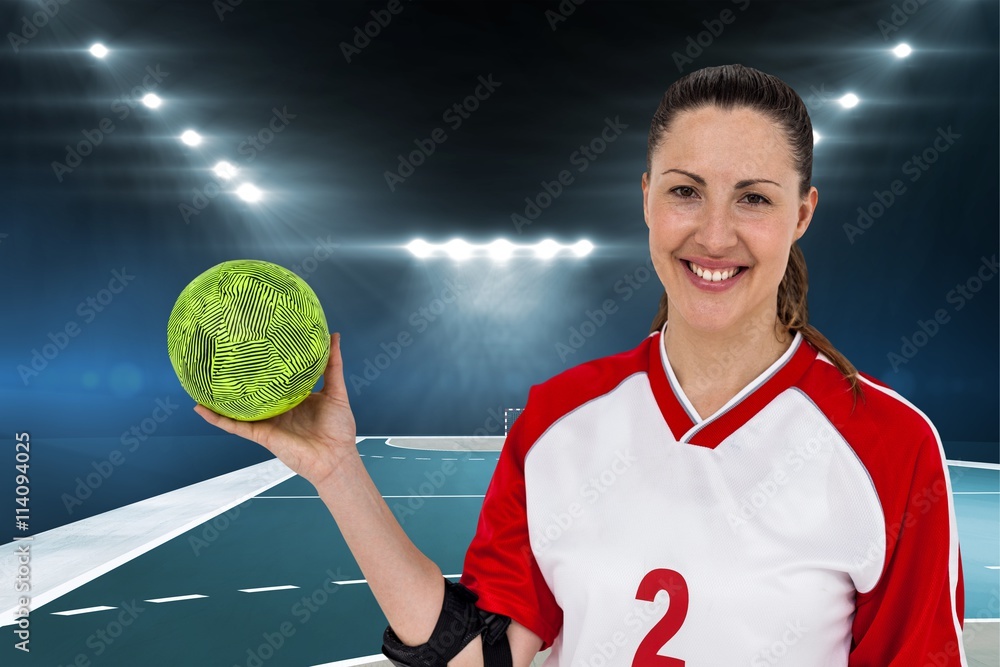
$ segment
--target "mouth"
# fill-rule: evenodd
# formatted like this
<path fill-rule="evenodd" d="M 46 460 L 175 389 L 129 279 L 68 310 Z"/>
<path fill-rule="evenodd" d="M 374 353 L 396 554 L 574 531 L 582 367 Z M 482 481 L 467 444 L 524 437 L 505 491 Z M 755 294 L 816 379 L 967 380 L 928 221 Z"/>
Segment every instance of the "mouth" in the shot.
<path fill-rule="evenodd" d="M 695 276 L 708 283 L 724 283 L 731 280 L 749 270 L 749 267 L 736 265 L 729 267 L 714 269 L 706 268 L 687 260 L 681 259 L 686 271 Z"/>

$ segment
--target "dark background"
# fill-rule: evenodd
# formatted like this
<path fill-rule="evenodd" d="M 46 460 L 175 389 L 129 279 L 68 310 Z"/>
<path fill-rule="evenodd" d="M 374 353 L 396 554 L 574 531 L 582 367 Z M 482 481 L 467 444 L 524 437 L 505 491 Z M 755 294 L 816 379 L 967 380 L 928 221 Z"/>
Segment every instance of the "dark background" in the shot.
<path fill-rule="evenodd" d="M 2 2 L 0 82 L 4 205 L 0 218 L 0 266 L 5 304 L 0 367 L 0 443 L 0 499 L 13 505 L 14 432 L 31 433 L 33 533 L 270 458 L 259 446 L 220 433 L 195 416 L 166 355 L 165 325 L 174 301 L 187 282 L 215 263 L 238 258 L 265 259 L 297 270 L 317 292 L 332 330 L 340 331 L 359 434 L 503 434 L 493 415 L 523 404 L 529 387 L 577 363 L 634 347 L 647 334 L 662 290 L 655 276 L 630 294 L 619 280 L 647 276 L 648 246 L 639 190 L 650 120 L 664 90 L 683 73 L 706 66 L 738 62 L 777 75 L 803 96 L 819 134 L 812 181 L 821 194 L 811 228 L 801 242 L 809 266 L 811 321 L 860 369 L 891 385 L 926 413 L 938 428 L 950 458 L 998 461 L 998 317 L 996 272 L 959 308 L 953 292 L 997 253 L 998 6 L 994 1 L 826 2 L 406 2 L 392 15 L 384 2 L 108 2 L 66 3 L 28 39 L 24 21 L 42 10 L 37 2 Z M 430 240 L 592 241 L 597 249 L 587 259 L 516 260 L 497 268 L 488 261 L 415 260 L 402 246 L 418 236 Z M 218 159 L 228 159 L 266 193 L 263 203 L 248 204 L 228 193 L 204 197 Z M 517 230 L 511 219 L 565 168 L 575 179 L 530 225 Z M 448 136 L 404 182 L 390 189 L 384 176 L 438 127 Z M 628 126 L 583 172 L 572 154 L 600 134 L 608 118 Z M 609 298 L 618 310 L 569 356 L 557 348 Z M 442 114 L 474 92 L 481 76 L 501 83 L 456 129 Z M 906 190 L 858 237 L 844 232 L 899 179 Z M 890 360 L 942 308 L 948 318 L 903 365 Z M 79 306 L 107 287 L 116 269 L 135 277 L 99 313 Z M 79 331 L 37 373 L 23 370 L 70 323 Z M 57 174 L 53 166 L 89 136 L 102 139 L 72 172 Z M 258 151 L 244 141 L 269 125 L 275 109 L 289 113 L 286 127 Z M 450 284 L 459 286 L 459 297 L 423 328 L 411 315 L 434 305 Z M 414 341 L 375 374 L 379 354 L 405 331 Z M 367 26 L 374 36 L 348 60 L 341 47 Z M 134 106 L 136 87 L 164 98 L 160 110 Z M 155 430 L 128 449 L 122 434 L 144 425 Z M 189 126 L 207 138 L 194 149 L 176 139 Z M 85 52 L 95 40 L 113 49 L 104 61 Z M 915 172 L 906 163 L 926 151 L 936 161 Z M 78 485 L 98 469 L 112 470 L 84 493 Z M 934 140 L 949 129 L 958 138 L 942 153 Z M 844 110 L 835 99 L 852 90 L 862 101 Z M 901 40 L 915 49 L 905 60 L 889 52 Z M 181 205 L 206 206 L 186 220 Z M 376 30 L 372 11 L 391 19 Z M 107 465 L 116 449 L 125 462 Z"/>

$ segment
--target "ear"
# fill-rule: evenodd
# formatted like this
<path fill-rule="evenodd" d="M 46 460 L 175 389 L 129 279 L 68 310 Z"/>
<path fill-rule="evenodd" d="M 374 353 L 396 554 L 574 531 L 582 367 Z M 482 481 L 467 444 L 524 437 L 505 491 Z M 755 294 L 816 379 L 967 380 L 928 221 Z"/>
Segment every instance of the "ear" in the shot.
<path fill-rule="evenodd" d="M 798 219 L 796 225 L 793 242 L 799 240 L 805 233 L 811 221 L 818 203 L 818 191 L 816 187 L 812 187 L 800 204 L 798 211 Z"/>
<path fill-rule="evenodd" d="M 643 206 L 643 213 L 645 222 L 648 228 L 649 226 L 648 204 L 649 182 L 649 176 L 648 172 L 643 172 L 641 180 L 641 186 L 643 194 L 642 202 Z"/>

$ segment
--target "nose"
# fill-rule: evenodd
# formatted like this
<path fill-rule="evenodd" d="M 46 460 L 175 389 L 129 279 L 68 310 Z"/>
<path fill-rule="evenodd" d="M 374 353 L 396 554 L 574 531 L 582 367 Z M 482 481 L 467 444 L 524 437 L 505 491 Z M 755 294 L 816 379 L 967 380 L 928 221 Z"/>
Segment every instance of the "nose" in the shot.
<path fill-rule="evenodd" d="M 697 226 L 694 236 L 694 241 L 703 247 L 708 256 L 722 256 L 737 245 L 736 222 L 735 214 L 724 199 L 701 207 L 698 215 Z"/>

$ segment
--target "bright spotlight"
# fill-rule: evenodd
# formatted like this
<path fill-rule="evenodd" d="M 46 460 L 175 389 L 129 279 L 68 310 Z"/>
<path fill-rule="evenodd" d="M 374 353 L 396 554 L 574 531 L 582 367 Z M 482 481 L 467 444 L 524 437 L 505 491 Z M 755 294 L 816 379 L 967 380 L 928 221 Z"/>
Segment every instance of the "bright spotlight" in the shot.
<path fill-rule="evenodd" d="M 89 51 L 95 58 L 102 59 L 110 52 L 104 45 L 99 43 L 96 43 L 90 47 Z"/>
<path fill-rule="evenodd" d="M 579 257 L 584 257 L 590 254 L 594 248 L 593 244 L 586 240 L 581 240 L 572 246 L 572 251 Z"/>
<path fill-rule="evenodd" d="M 147 93 L 142 99 L 143 104 L 149 108 L 154 109 L 159 108 L 162 103 L 162 99 L 154 93 Z"/>
<path fill-rule="evenodd" d="M 504 239 L 499 239 L 492 242 L 488 247 L 489 254 L 495 261 L 504 261 L 508 259 L 513 255 L 514 247 L 510 242 Z"/>
<path fill-rule="evenodd" d="M 838 100 L 842 107 L 847 108 L 852 108 L 859 103 L 859 98 L 855 94 L 851 93 L 847 93 Z"/>
<path fill-rule="evenodd" d="M 814 145 L 818 144 L 821 140 L 822 136 L 819 132 L 814 129 L 813 132 L 814 141 Z"/>
<path fill-rule="evenodd" d="M 419 258 L 425 258 L 431 255 L 432 249 L 430 245 L 425 241 L 421 239 L 417 239 L 410 242 L 406 247 L 413 255 Z"/>
<path fill-rule="evenodd" d="M 560 247 L 558 243 L 550 239 L 546 239 L 539 243 L 535 247 L 535 252 L 536 256 L 542 259 L 550 259 L 556 255 Z"/>
<path fill-rule="evenodd" d="M 181 136 L 181 140 L 186 144 L 190 146 L 196 146 L 200 145 L 202 141 L 202 137 L 196 131 L 192 130 L 186 130 Z"/>
<path fill-rule="evenodd" d="M 250 202 L 256 202 L 260 200 L 262 196 L 261 191 L 253 185 L 248 183 L 244 183 L 237 188 L 236 192 L 239 197 L 245 201 Z"/>
<path fill-rule="evenodd" d="M 893 49 L 893 53 L 899 58 L 904 58 L 908 56 L 913 52 L 910 46 L 902 42 Z"/>
<path fill-rule="evenodd" d="M 224 180 L 229 180 L 235 176 L 238 170 L 234 165 L 226 161 L 219 161 L 213 169 L 214 173 L 220 178 Z"/>
<path fill-rule="evenodd" d="M 472 249 L 468 243 L 460 239 L 454 239 L 445 244 L 444 249 L 450 257 L 458 261 L 464 260 L 470 257 Z"/>

